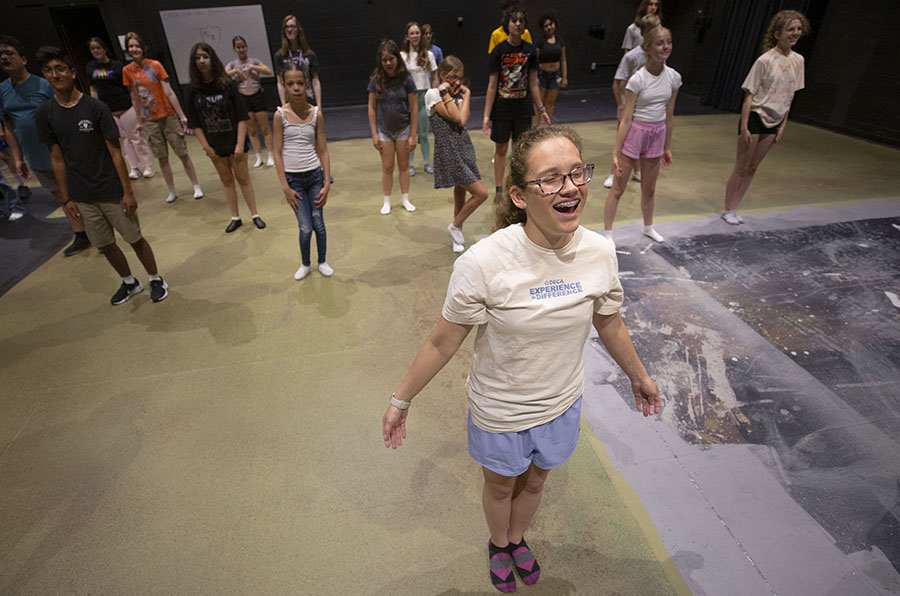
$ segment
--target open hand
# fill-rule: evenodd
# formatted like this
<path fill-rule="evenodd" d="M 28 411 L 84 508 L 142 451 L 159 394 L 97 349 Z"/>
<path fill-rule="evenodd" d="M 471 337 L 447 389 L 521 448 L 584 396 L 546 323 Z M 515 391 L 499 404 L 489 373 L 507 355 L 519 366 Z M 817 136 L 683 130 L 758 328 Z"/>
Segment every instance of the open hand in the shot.
<path fill-rule="evenodd" d="M 408 410 L 401 410 L 392 405 L 390 405 L 384 415 L 382 423 L 382 431 L 385 447 L 395 449 L 402 445 L 402 441 L 406 438 L 406 419 L 408 414 Z"/>

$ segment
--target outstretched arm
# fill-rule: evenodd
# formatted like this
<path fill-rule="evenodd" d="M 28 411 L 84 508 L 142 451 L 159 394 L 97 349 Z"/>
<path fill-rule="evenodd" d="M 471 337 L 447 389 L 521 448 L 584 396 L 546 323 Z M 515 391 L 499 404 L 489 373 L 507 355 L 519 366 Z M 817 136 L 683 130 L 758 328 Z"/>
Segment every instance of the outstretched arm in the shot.
<path fill-rule="evenodd" d="M 452 323 L 441 317 L 437 324 L 417 354 L 407 374 L 395 393 L 396 399 L 409 403 L 447 363 L 453 357 L 473 326 Z M 390 404 L 383 418 L 383 437 L 386 447 L 398 448 L 406 436 L 405 424 L 408 410 L 401 410 Z"/>
<path fill-rule="evenodd" d="M 610 355 L 623 370 L 631 382 L 637 408 L 646 417 L 660 412 L 660 394 L 659 389 L 655 382 L 651 379 L 636 352 L 627 329 L 618 312 L 610 315 L 593 314 L 593 324 L 598 333 L 600 339 Z"/>

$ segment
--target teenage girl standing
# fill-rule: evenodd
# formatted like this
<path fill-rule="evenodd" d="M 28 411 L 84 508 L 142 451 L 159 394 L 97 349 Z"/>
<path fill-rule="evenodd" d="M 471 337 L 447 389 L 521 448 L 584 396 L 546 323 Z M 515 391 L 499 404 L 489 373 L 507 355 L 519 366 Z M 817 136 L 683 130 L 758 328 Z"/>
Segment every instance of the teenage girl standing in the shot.
<path fill-rule="evenodd" d="M 778 12 L 772 19 L 763 43 L 763 54 L 756 60 L 742 86 L 745 93 L 740 120 L 736 162 L 726 187 L 725 210 L 721 216 L 728 224 L 737 225 L 743 223 L 743 218 L 737 213 L 737 208 L 749 187 L 760 164 L 773 145 L 780 141 L 783 134 L 794 93 L 804 87 L 804 57 L 792 50 L 800 37 L 809 33 L 809 23 L 803 14 L 792 10 Z"/>
<path fill-rule="evenodd" d="M 317 54 L 310 48 L 303 30 L 300 26 L 297 18 L 293 15 L 288 15 L 283 18 L 281 33 L 281 45 L 272 57 L 276 75 L 278 75 L 287 68 L 287 63 L 293 63 L 301 69 L 309 82 L 306 89 L 307 101 L 313 105 L 323 106 L 321 85 L 319 78 L 319 62 Z M 285 90 L 279 77 L 277 83 L 278 94 L 283 105 L 286 101 Z"/>
<path fill-rule="evenodd" d="M 274 165 L 272 150 L 272 135 L 268 122 L 268 112 L 265 100 L 265 96 L 259 81 L 261 75 L 272 76 L 272 70 L 261 61 L 255 58 L 248 57 L 248 46 L 243 36 L 234 36 L 233 41 L 233 48 L 239 57 L 226 65 L 226 73 L 238 82 L 238 90 L 242 96 L 250 117 L 247 123 L 247 131 L 257 159 L 252 167 L 257 168 L 265 164 L 268 168 Z M 264 142 L 268 155 L 268 160 L 264 162 L 260 146 L 258 134 L 259 129 L 263 132 Z"/>
<path fill-rule="evenodd" d="M 417 92 L 418 123 L 417 130 L 418 141 L 424 161 L 424 171 L 429 174 L 435 173 L 430 163 L 429 123 L 424 104 L 424 96 L 427 90 L 437 86 L 437 66 L 434 55 L 422 43 L 421 29 L 416 22 L 409 22 L 406 26 L 401 57 L 416 86 Z M 410 164 L 409 170 L 410 176 L 414 175 L 414 167 Z"/>
<path fill-rule="evenodd" d="M 311 238 L 314 231 L 316 236 L 318 271 L 327 278 L 335 272 L 326 262 L 326 234 L 323 211 L 330 189 L 330 159 L 327 147 L 321 108 L 308 103 L 306 91 L 308 84 L 305 74 L 297 64 L 286 65 L 280 76 L 289 101 L 278 109 L 274 121 L 275 163 L 277 172 L 286 200 L 295 213 L 299 226 L 299 240 L 301 252 L 301 265 L 295 273 L 294 278 L 299 281 L 309 275 L 311 264 Z"/>
<path fill-rule="evenodd" d="M 557 20 L 555 11 L 547 11 L 541 17 L 538 23 L 543 32 L 543 39 L 535 45 L 538 52 L 538 75 L 540 94 L 542 103 L 546 108 L 548 115 L 552 121 L 556 101 L 560 89 L 567 87 L 567 64 L 565 43 L 557 32 Z M 534 125 L 538 124 L 539 114 L 536 114 Z"/>
<path fill-rule="evenodd" d="M 653 228 L 653 216 L 656 184 L 660 167 L 668 169 L 672 162 L 671 143 L 674 108 L 678 90 L 682 83 L 682 76 L 664 63 L 672 51 L 672 39 L 669 30 L 660 26 L 649 30 L 644 38 L 642 46 L 646 54 L 646 63 L 626 84 L 625 106 L 613 150 L 613 163 L 615 175 L 615 182 L 607 197 L 604 210 L 604 235 L 610 237 L 618 204 L 633 169 L 639 162 L 642 175 L 641 190 L 641 207 L 644 225 L 643 234 L 657 242 L 663 242 L 663 237 Z"/>
<path fill-rule="evenodd" d="M 384 215 L 390 214 L 394 163 L 395 157 L 399 169 L 398 176 L 401 189 L 403 207 L 412 213 L 416 208 L 409 200 L 410 175 L 409 158 L 416 145 L 418 119 L 418 109 L 416 85 L 407 71 L 397 44 L 391 40 L 385 40 L 380 44 L 376 53 L 376 65 L 368 83 L 368 115 L 373 145 L 380 154 L 382 162 L 382 185 L 384 202 L 380 212 Z"/>
<path fill-rule="evenodd" d="M 149 178 L 154 175 L 149 152 L 141 126 L 139 117 L 132 104 L 130 93 L 123 85 L 122 73 L 124 66 L 122 62 L 110 57 L 106 43 L 100 37 L 92 37 L 89 41 L 89 49 L 94 59 L 86 64 L 86 72 L 90 82 L 90 95 L 103 102 L 110 110 L 119 130 L 122 152 L 131 168 L 129 179 L 138 179 L 142 176 Z"/>
<path fill-rule="evenodd" d="M 184 138 L 187 119 L 174 92 L 169 83 L 169 77 L 163 66 L 157 61 L 146 57 L 146 45 L 138 33 L 130 32 L 125 35 L 127 51 L 134 61 L 123 68 L 123 85 L 131 88 L 134 110 L 139 114 L 146 133 L 150 150 L 157 159 L 169 191 L 166 200 L 167 204 L 174 202 L 177 197 L 173 175 L 168 158 L 168 145 L 172 146 L 174 152 L 181 160 L 184 168 L 193 186 L 193 197 L 198 200 L 204 196 Z"/>
<path fill-rule="evenodd" d="M 448 228 L 452 241 L 453 252 L 462 252 L 464 248 L 463 223 L 486 199 L 488 194 L 480 179 L 474 147 L 465 126 L 469 118 L 471 91 L 463 84 L 464 70 L 462 62 L 454 56 L 447 56 L 438 68 L 441 83 L 437 89 L 430 89 L 425 95 L 425 106 L 434 131 L 435 139 L 435 149 L 434 160 L 435 166 L 434 185 L 436 189 L 453 187 L 454 201 L 454 217 Z M 466 192 L 471 193 L 471 197 L 466 201 Z"/>
<path fill-rule="evenodd" d="M 625 53 L 632 49 L 641 46 L 643 41 L 641 26 L 641 19 L 648 14 L 656 15 L 662 21 L 660 0 L 642 0 L 636 13 L 635 19 L 628 27 L 621 47 Z"/>

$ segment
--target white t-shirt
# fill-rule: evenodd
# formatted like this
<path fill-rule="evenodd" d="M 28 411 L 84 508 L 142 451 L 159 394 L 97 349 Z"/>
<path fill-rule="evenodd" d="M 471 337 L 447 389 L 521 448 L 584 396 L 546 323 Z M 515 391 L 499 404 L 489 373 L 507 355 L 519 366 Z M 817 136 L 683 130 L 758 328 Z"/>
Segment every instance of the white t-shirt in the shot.
<path fill-rule="evenodd" d="M 631 77 L 646 63 L 646 54 L 641 46 L 637 46 L 623 55 L 621 59 L 613 79 L 623 81 L 626 86 Z M 623 86 L 621 92 L 624 100 L 625 87 Z"/>
<path fill-rule="evenodd" d="M 425 90 L 431 88 L 431 73 L 437 70 L 437 65 L 433 53 L 428 49 L 428 70 L 424 69 L 417 64 L 418 52 L 400 52 L 401 56 L 405 63 L 407 69 L 413 80 L 416 85 L 417 90 Z"/>
<path fill-rule="evenodd" d="M 774 127 L 782 121 L 789 110 L 795 91 L 805 88 L 803 55 L 793 51 L 786 56 L 775 48 L 760 55 L 755 62 L 742 85 L 742 89 L 752 94 L 751 110 L 758 113 L 763 124 L 769 127 Z"/>
<path fill-rule="evenodd" d="M 629 50 L 641 46 L 643 40 L 640 29 L 635 23 L 631 23 L 626 30 L 622 45 L 622 49 Z"/>
<path fill-rule="evenodd" d="M 424 97 L 426 113 L 429 117 L 434 113 L 434 106 L 443 101 L 439 89 L 435 88 L 427 90 Z M 459 106 L 462 102 L 462 97 L 450 97 Z"/>
<path fill-rule="evenodd" d="M 660 122 L 666 119 L 666 107 L 674 92 L 679 89 L 682 84 L 682 77 L 676 70 L 664 65 L 663 71 L 657 77 L 646 71 L 646 66 L 640 68 L 630 79 L 626 85 L 626 89 L 637 95 L 633 118 L 638 121 L 645 122 Z"/>
<path fill-rule="evenodd" d="M 501 229 L 475 244 L 455 262 L 442 313 L 446 320 L 457 324 L 477 325 L 474 355 L 466 385 L 472 421 L 483 430 L 496 433 L 520 431 L 548 422 L 561 414 L 584 392 L 583 348 L 591 326 L 593 313 L 615 314 L 623 302 L 623 291 L 617 277 L 618 267 L 613 242 L 580 226 L 566 247 L 556 250 L 541 248 L 528 239 L 521 224 Z"/>

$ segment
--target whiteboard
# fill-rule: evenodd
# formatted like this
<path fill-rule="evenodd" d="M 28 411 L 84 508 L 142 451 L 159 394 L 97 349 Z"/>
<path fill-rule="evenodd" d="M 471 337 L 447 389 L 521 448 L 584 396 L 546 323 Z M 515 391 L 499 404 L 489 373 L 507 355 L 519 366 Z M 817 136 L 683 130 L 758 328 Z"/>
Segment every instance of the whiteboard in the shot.
<path fill-rule="evenodd" d="M 159 12 L 178 79 L 181 84 L 189 84 L 190 80 L 189 69 L 190 51 L 195 43 L 203 41 L 209 44 L 216 52 L 224 65 L 237 57 L 231 45 L 233 37 L 239 35 L 245 39 L 249 47 L 248 57 L 257 58 L 272 69 L 271 51 L 267 37 L 261 5 L 247 5 L 200 9 L 171 10 Z"/>

